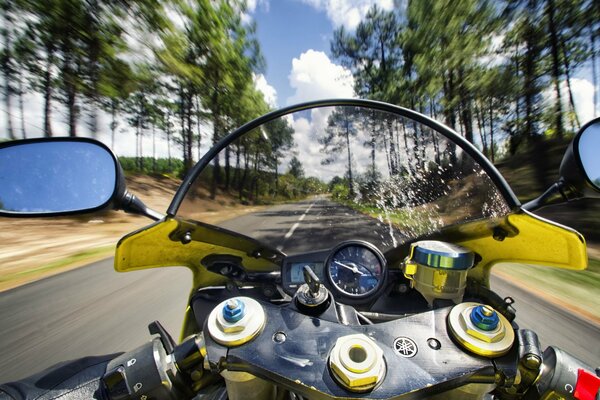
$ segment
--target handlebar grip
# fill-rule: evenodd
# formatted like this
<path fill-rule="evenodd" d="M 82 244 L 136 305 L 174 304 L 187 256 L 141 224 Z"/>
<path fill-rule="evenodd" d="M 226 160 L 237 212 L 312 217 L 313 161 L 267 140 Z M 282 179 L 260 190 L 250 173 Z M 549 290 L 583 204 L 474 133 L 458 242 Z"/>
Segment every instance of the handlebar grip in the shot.
<path fill-rule="evenodd" d="M 537 392 L 534 398 L 545 400 L 572 399 L 578 399 L 575 395 L 578 383 L 579 371 L 584 370 L 593 375 L 594 369 L 582 361 L 566 352 L 557 348 L 550 346 L 543 352 L 543 364 L 540 378 L 536 386 Z M 526 398 L 533 398 L 531 395 Z"/>
<path fill-rule="evenodd" d="M 174 386 L 171 378 L 175 372 L 175 366 L 167 354 L 160 339 L 156 338 L 130 352 L 121 355 L 110 362 L 102 379 L 104 383 L 106 392 L 111 400 L 142 399 L 163 399 L 168 400 L 175 399 Z"/>

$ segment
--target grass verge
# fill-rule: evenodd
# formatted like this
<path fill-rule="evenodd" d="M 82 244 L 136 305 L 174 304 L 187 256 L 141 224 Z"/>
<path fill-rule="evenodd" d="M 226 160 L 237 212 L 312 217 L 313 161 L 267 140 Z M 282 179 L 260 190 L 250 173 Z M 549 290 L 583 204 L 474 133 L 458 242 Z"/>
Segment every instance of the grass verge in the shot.
<path fill-rule="evenodd" d="M 524 284 L 538 291 L 553 297 L 572 308 L 580 309 L 600 320 L 600 311 L 598 300 L 600 296 L 600 259 L 590 258 L 588 269 L 583 271 L 573 271 L 530 265 L 509 263 L 495 266 L 493 270 Z"/>
<path fill-rule="evenodd" d="M 0 292 L 6 290 L 31 282 L 63 272 L 70 270 L 83 265 L 109 257 L 114 253 L 115 245 L 108 245 L 79 252 L 56 261 L 29 269 L 24 269 L 11 274 L 4 274 L 0 275 Z"/>

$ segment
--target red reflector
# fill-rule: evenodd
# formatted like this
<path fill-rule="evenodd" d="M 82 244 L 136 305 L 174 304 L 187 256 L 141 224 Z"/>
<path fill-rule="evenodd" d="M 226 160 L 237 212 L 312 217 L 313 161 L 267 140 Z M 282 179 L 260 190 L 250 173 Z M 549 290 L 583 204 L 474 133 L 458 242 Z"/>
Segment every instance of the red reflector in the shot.
<path fill-rule="evenodd" d="M 578 369 L 578 377 L 575 389 L 574 394 L 575 399 L 582 400 L 596 400 L 596 395 L 600 389 L 600 378 L 593 374 L 583 369 Z"/>

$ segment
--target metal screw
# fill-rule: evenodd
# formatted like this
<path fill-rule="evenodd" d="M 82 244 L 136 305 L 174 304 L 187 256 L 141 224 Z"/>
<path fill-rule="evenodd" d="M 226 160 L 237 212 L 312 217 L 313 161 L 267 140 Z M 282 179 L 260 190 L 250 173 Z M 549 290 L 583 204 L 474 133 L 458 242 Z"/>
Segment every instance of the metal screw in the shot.
<path fill-rule="evenodd" d="M 273 336 L 273 341 L 276 343 L 280 344 L 285 342 L 286 340 L 286 335 L 284 332 L 278 331 Z"/>
<path fill-rule="evenodd" d="M 238 307 L 239 302 L 235 299 L 229 299 L 226 304 L 228 308 L 233 310 L 234 309 L 237 307 Z"/>
<path fill-rule="evenodd" d="M 441 348 L 441 344 L 438 339 L 433 338 L 429 338 L 427 341 L 428 344 L 431 349 L 435 350 L 439 350 Z"/>
<path fill-rule="evenodd" d="M 181 241 L 183 245 L 184 244 L 187 244 L 191 242 L 192 240 L 191 231 L 190 233 L 189 231 L 185 233 Z"/>
<path fill-rule="evenodd" d="M 203 371 L 201 370 L 194 370 L 190 375 L 193 381 L 198 381 L 202 378 L 203 374 Z"/>
<path fill-rule="evenodd" d="M 223 318 L 230 323 L 235 323 L 241 320 L 245 315 L 245 306 L 244 302 L 238 299 L 233 298 L 226 301 L 222 311 Z"/>
<path fill-rule="evenodd" d="M 482 307 L 482 314 L 485 316 L 489 317 L 493 315 L 494 315 L 494 310 L 490 307 L 486 305 Z"/>
<path fill-rule="evenodd" d="M 525 366 L 530 369 L 538 369 L 541 363 L 541 360 L 537 355 L 533 354 L 527 354 L 524 361 Z"/>

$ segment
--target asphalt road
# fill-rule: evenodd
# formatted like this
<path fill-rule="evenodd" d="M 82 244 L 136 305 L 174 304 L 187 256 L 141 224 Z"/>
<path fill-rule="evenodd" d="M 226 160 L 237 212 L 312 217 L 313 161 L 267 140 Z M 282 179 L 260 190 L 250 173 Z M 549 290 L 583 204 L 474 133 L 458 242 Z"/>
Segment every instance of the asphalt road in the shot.
<path fill-rule="evenodd" d="M 191 272 L 184 268 L 169 268 L 123 273 L 114 272 L 112 258 L 81 268 L 32 283 L 0 294 L 0 383 L 27 376 L 62 361 L 90 355 L 98 355 L 130 350 L 144 343 L 150 338 L 147 328 L 148 323 L 158 319 L 177 340 L 191 285 Z"/>
<path fill-rule="evenodd" d="M 491 288 L 503 297 L 510 296 L 515 300 L 514 306 L 517 311 L 516 323 L 522 328 L 530 329 L 536 332 L 543 349 L 550 345 L 555 346 L 567 351 L 595 368 L 600 366 L 600 327 L 574 314 L 568 310 L 548 302 L 530 292 L 524 290 L 497 276 L 492 276 L 491 283 Z"/>
<path fill-rule="evenodd" d="M 112 270 L 112 260 L 106 260 L 27 285 L 0 294 L 0 382 L 16 379 L 36 372 L 63 360 L 96 354 L 104 354 L 132 349 L 148 340 L 147 323 L 157 319 L 177 338 L 191 284 L 191 273 L 184 268 L 168 268 L 118 274 Z M 387 226 L 359 216 L 347 208 L 335 206 L 324 199 L 315 199 L 297 203 L 272 207 L 258 213 L 246 215 L 221 225 L 260 238 L 289 254 L 325 248 L 348 239 L 355 239 L 359 233 L 361 239 L 390 246 L 402 236 Z M 518 314 L 517 321 L 523 326 L 537 331 L 543 344 L 555 344 L 593 365 L 600 365 L 600 329 L 495 277 L 492 286 L 503 296 L 511 295 L 517 302 Z M 340 218 L 352 221 L 340 226 Z"/>

